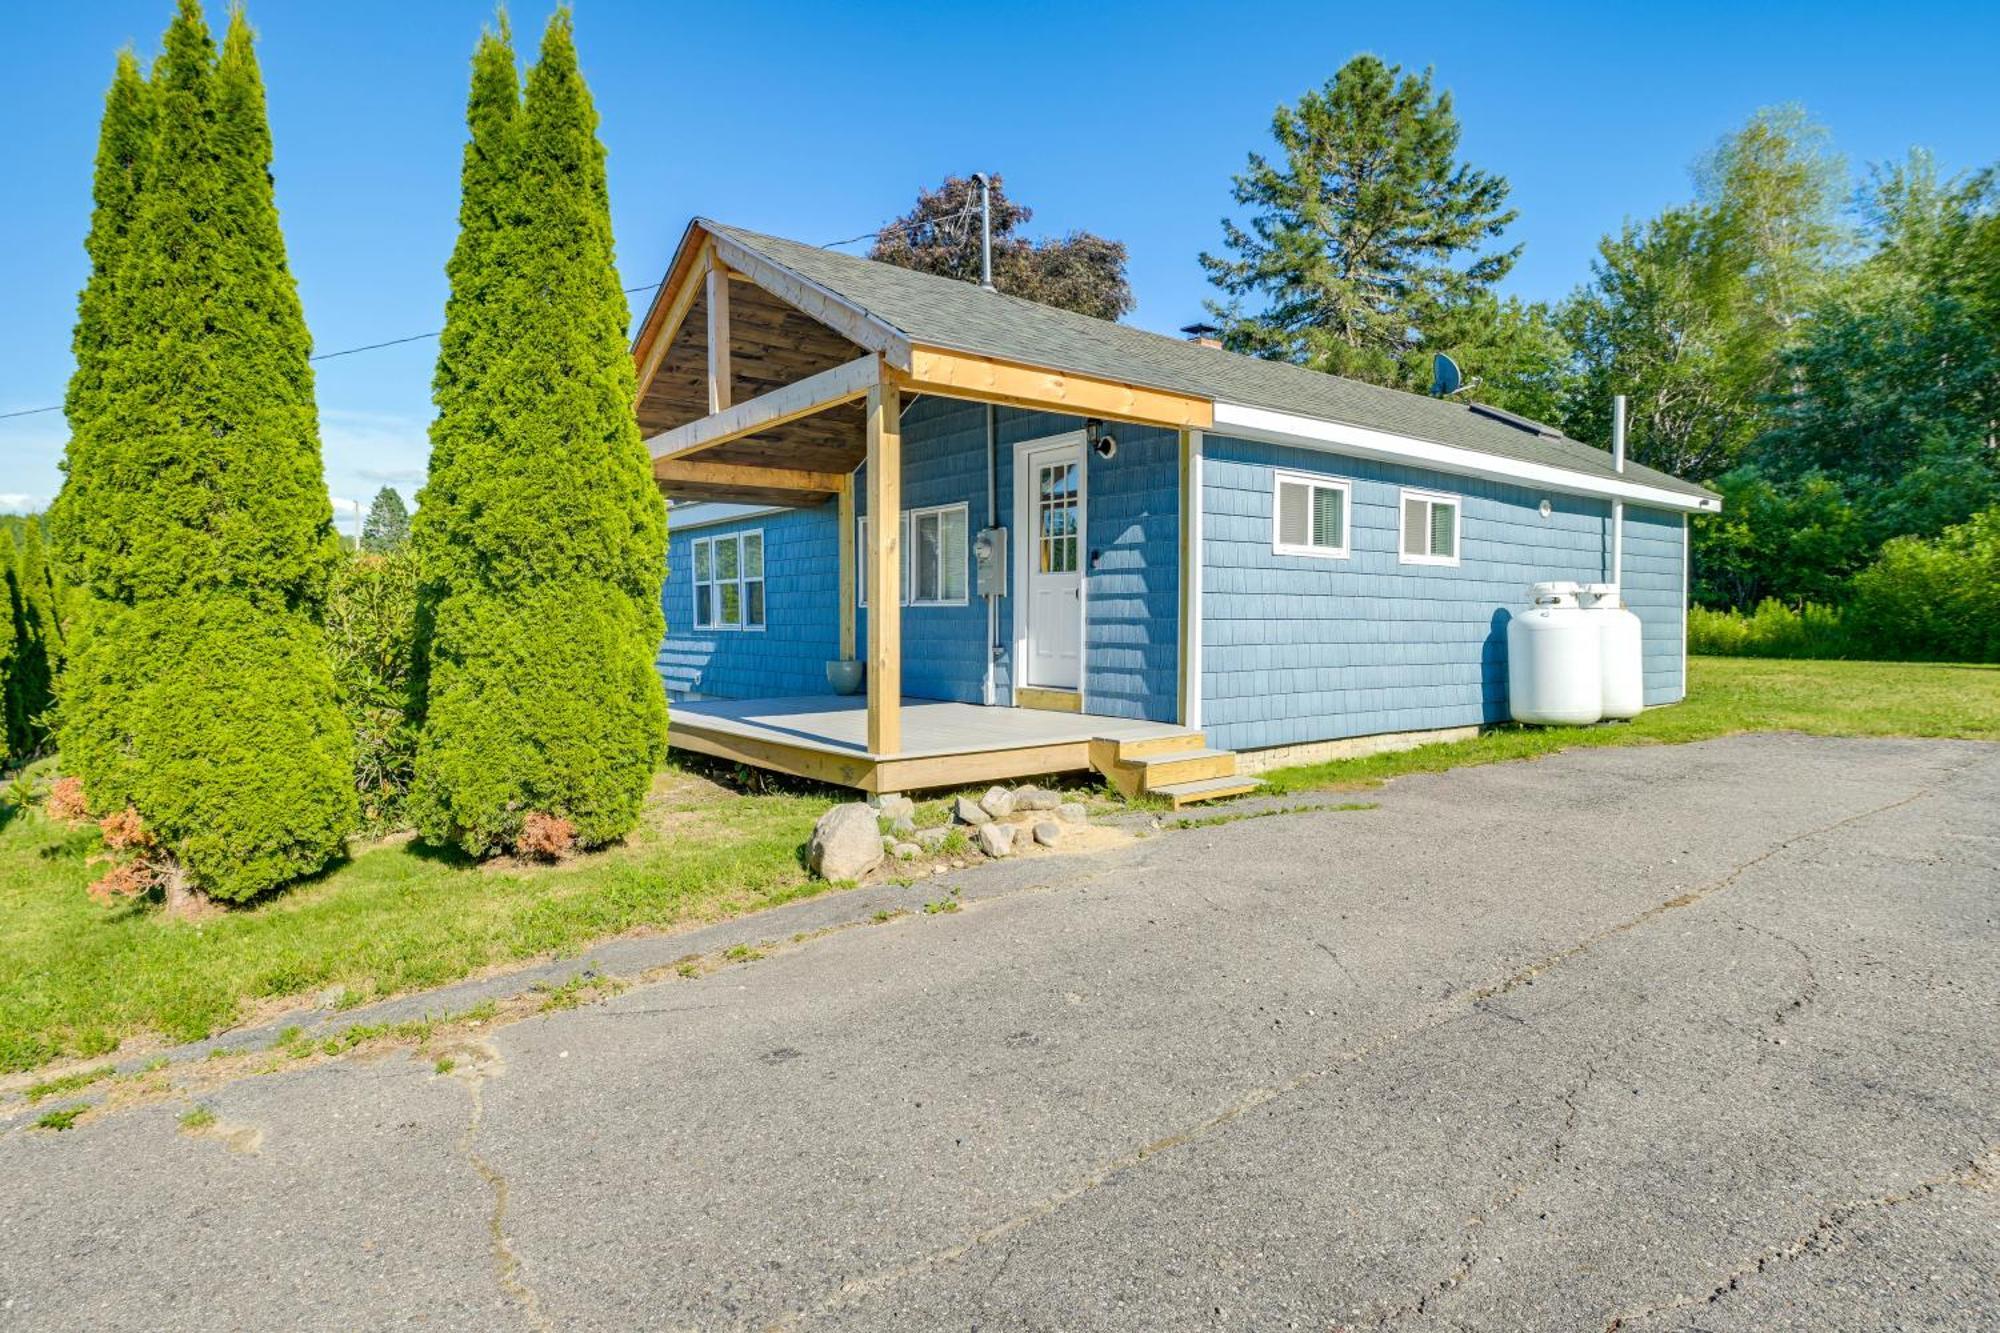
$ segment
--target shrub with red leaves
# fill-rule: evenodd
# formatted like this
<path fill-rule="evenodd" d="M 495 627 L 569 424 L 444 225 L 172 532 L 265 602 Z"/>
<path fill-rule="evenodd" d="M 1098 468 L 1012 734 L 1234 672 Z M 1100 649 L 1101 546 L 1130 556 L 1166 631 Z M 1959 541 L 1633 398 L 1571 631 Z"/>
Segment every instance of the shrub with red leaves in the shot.
<path fill-rule="evenodd" d="M 81 780 L 73 775 L 57 779 L 51 786 L 46 799 L 45 810 L 49 818 L 65 823 L 76 823 L 87 817 L 87 808 Z"/>
<path fill-rule="evenodd" d="M 547 861 L 555 861 L 568 854 L 574 847 L 576 839 L 576 827 L 569 819 L 541 812 L 531 812 L 525 818 L 516 844 L 519 854 Z"/>
<path fill-rule="evenodd" d="M 114 812 L 98 821 L 106 847 L 117 852 L 130 851 L 144 854 L 154 848 L 155 840 L 136 810 L 129 807 Z"/>
<path fill-rule="evenodd" d="M 159 881 L 158 872 L 149 860 L 140 858 L 113 866 L 99 879 L 88 886 L 86 891 L 93 900 L 108 906 L 116 899 L 127 899 L 143 895 Z"/>

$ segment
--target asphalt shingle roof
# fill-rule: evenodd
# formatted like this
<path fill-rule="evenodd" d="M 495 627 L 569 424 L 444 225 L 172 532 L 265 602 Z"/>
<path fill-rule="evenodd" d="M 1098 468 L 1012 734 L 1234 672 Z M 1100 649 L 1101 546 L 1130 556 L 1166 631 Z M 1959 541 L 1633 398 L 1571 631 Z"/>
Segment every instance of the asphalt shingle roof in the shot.
<path fill-rule="evenodd" d="M 896 328 L 913 342 L 1352 425 L 1522 462 L 1537 463 L 1605 479 L 1619 478 L 1692 496 L 1712 495 L 1705 487 L 1629 462 L 1622 475 L 1613 469 L 1608 451 L 1556 434 L 1537 434 L 1482 414 L 1462 399 L 1444 400 L 1393 390 L 1291 365 L 1223 351 L 998 293 L 984 292 L 972 284 L 906 269 L 702 219 L 700 225 L 818 284 Z"/>

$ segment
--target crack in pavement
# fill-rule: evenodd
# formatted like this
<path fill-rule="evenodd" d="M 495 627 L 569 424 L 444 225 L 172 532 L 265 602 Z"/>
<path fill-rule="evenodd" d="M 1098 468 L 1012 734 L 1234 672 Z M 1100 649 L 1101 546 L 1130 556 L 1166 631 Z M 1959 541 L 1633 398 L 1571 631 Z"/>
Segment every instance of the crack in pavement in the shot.
<path fill-rule="evenodd" d="M 1439 1002 L 1426 1017 L 1345 1054 L 1323 1068 L 1305 1071 L 1277 1086 L 1258 1086 L 1191 1126 L 1104 1161 L 1077 1180 L 1039 1200 L 1018 1213 L 973 1233 L 968 1238 L 871 1275 L 849 1279 L 810 1308 L 788 1311 L 764 1326 L 773 1331 L 797 1328 L 818 1315 L 844 1308 L 917 1276 L 955 1264 L 985 1246 L 1012 1235 L 1119 1176 L 1234 1123 L 1260 1107 L 1318 1083 L 1386 1051 L 1486 1007 L 1485 1002 L 1507 994 L 1609 940 L 1631 932 L 1673 912 L 1697 905 L 1733 886 L 1747 872 L 1803 842 L 1911 804 L 1935 792 L 1931 783 L 1895 800 L 1862 810 L 1785 838 L 1728 870 L 1723 876 L 1595 932 L 1496 981 L 1456 993 Z M 1971 765 L 1954 767 L 1950 776 Z"/>
<path fill-rule="evenodd" d="M 1989 1191 L 2000 1188 L 2000 1145 L 1993 1145 L 1958 1169 L 1925 1179 L 1907 1190 L 1840 1203 L 1823 1212 L 1812 1228 L 1782 1245 L 1770 1248 L 1733 1270 L 1727 1278 L 1704 1294 L 1679 1297 L 1671 1301 L 1614 1316 L 1604 1327 L 1604 1333 L 1618 1333 L 1636 1322 L 1681 1310 L 1719 1303 L 1774 1266 L 1788 1264 L 1815 1254 L 1828 1252 L 1844 1239 L 1850 1224 L 1863 1215 L 1896 1208 L 1928 1197 L 1942 1189 L 1958 1187 Z"/>
<path fill-rule="evenodd" d="M 523 1265 L 506 1230 L 509 1208 L 509 1185 L 504 1175 L 474 1147 L 484 1118 L 483 1083 L 505 1069 L 493 1045 L 483 1040 L 456 1044 L 445 1055 L 459 1064 L 445 1077 L 455 1077 L 466 1089 L 470 1103 L 470 1114 L 458 1150 L 493 1195 L 493 1206 L 488 1221 L 491 1254 L 496 1270 L 496 1282 L 503 1293 L 520 1308 L 529 1325 L 542 1333 L 550 1333 L 554 1326 L 541 1310 L 538 1295 L 523 1277 Z"/>

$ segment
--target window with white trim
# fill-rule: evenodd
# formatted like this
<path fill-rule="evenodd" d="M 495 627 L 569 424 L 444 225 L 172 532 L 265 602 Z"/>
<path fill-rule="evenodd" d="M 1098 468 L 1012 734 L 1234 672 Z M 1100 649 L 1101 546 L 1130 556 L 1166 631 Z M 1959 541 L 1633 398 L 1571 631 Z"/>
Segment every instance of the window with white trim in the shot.
<path fill-rule="evenodd" d="M 1405 489 L 1401 493 L 1401 532 L 1399 548 L 1401 563 L 1456 566 L 1460 559 L 1460 498 L 1452 495 Z"/>
<path fill-rule="evenodd" d="M 869 517 L 864 514 L 856 519 L 857 532 L 856 549 L 857 606 L 865 608 L 868 604 L 868 571 L 870 566 Z M 909 572 L 910 526 L 909 515 L 906 511 L 902 518 L 901 549 L 903 575 L 899 591 L 901 604 L 908 605 L 911 597 Z"/>
<path fill-rule="evenodd" d="M 1349 515 L 1351 492 L 1347 481 L 1299 473 L 1277 472 L 1274 478 L 1273 550 L 1275 554 L 1343 558 L 1349 555 Z"/>
<path fill-rule="evenodd" d="M 694 626 L 701 629 L 762 630 L 766 624 L 763 531 L 759 529 L 739 533 L 698 539 L 693 542 Z"/>
<path fill-rule="evenodd" d="M 968 505 L 962 502 L 951 505 L 914 509 L 906 513 L 906 533 L 908 600 L 909 605 L 966 605 L 968 600 Z"/>

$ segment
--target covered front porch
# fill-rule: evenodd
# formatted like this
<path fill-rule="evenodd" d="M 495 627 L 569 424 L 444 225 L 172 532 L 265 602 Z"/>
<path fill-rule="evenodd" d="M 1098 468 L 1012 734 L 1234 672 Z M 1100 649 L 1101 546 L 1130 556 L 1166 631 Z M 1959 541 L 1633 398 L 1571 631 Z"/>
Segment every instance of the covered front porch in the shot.
<path fill-rule="evenodd" d="M 1134 793 L 1229 776 L 1234 757 L 1207 751 L 1190 707 L 1184 576 L 1189 433 L 1212 420 L 1206 399 L 931 346 L 803 275 L 776 242 L 699 222 L 692 227 L 639 337 L 640 417 L 662 491 L 677 502 L 711 502 L 730 512 L 690 540 L 668 583 L 669 638 L 661 664 L 675 698 L 671 744 L 749 764 L 873 791 L 943 786 L 1097 768 Z M 818 695 L 822 666 L 862 665 L 862 696 Z M 1086 537 L 1086 505 L 1103 521 Z"/>

